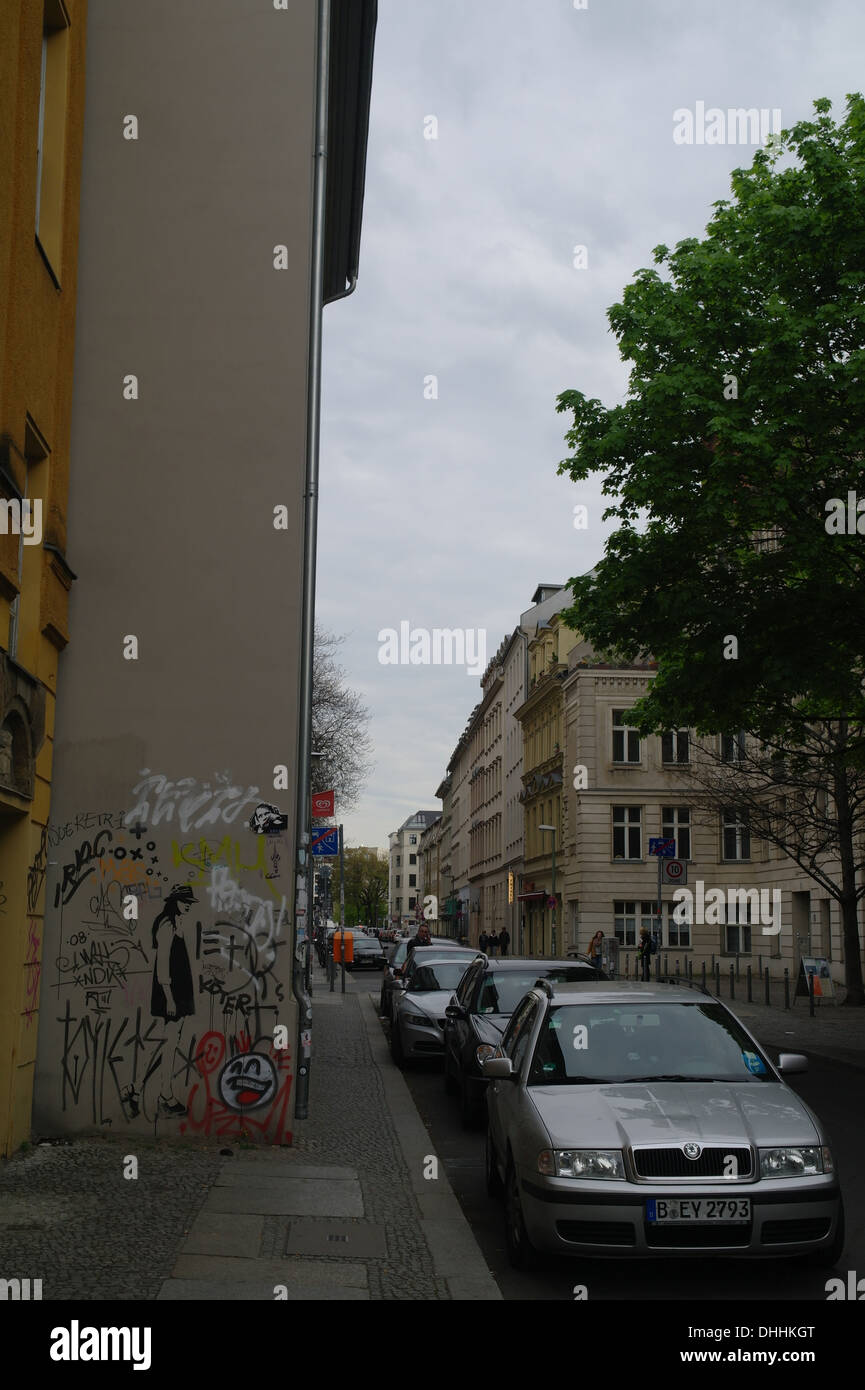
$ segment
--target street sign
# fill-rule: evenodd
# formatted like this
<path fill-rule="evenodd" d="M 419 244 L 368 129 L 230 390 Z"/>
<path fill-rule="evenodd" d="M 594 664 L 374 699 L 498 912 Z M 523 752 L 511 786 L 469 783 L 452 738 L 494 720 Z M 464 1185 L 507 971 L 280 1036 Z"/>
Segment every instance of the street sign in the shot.
<path fill-rule="evenodd" d="M 339 852 L 339 832 L 337 827 L 325 831 L 315 832 L 312 837 L 311 852 L 312 856 L 336 856 Z"/>
<path fill-rule="evenodd" d="M 335 813 L 334 808 L 334 800 L 335 794 L 333 789 L 324 792 L 312 794 L 312 816 L 316 818 L 332 817 Z"/>
<path fill-rule="evenodd" d="M 675 839 L 670 838 L 650 837 L 649 842 L 649 855 L 667 858 L 675 858 Z"/>
<path fill-rule="evenodd" d="M 677 859 L 664 858 L 661 866 L 662 870 L 662 882 L 679 885 L 685 885 L 687 881 L 687 866 L 684 862 Z"/>

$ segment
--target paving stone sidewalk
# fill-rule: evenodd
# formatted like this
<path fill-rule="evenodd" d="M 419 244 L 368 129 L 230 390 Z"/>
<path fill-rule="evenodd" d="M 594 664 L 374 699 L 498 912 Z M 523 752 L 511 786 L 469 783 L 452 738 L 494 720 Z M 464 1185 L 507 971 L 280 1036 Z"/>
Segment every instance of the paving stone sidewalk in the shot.
<path fill-rule="evenodd" d="M 435 1179 L 423 1176 L 436 1156 L 402 1077 L 392 1065 L 378 1019 L 377 1006 L 367 993 L 327 993 L 319 986 L 314 996 L 313 1049 L 309 1119 L 295 1125 L 294 1145 L 290 1150 L 244 1152 L 226 1160 L 187 1236 L 158 1299 L 419 1300 L 497 1300 L 501 1297 L 439 1162 Z"/>
<path fill-rule="evenodd" d="M 729 1001 L 722 989 L 722 997 L 765 1047 L 798 1052 L 810 1052 L 855 1066 L 865 1067 L 865 1008 L 846 1008 L 842 1003 L 822 1002 L 815 1004 L 815 1017 L 809 1017 L 809 1003 L 807 998 L 792 999 L 789 1011 L 774 1003 L 770 1006 L 743 998 Z"/>

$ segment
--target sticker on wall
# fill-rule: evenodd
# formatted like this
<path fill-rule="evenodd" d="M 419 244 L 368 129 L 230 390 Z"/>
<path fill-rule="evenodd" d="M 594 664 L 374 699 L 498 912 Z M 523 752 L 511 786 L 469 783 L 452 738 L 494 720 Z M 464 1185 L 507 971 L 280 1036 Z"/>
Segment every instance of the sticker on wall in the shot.
<path fill-rule="evenodd" d="M 245 1112 L 264 1105 L 274 1098 L 277 1088 L 277 1075 L 275 1065 L 270 1057 L 262 1053 L 252 1052 L 236 1055 L 223 1067 L 219 1079 L 219 1094 L 228 1108 Z"/>
<path fill-rule="evenodd" d="M 248 823 L 250 829 L 254 830 L 258 834 L 273 835 L 285 833 L 287 829 L 288 819 L 287 815 L 280 812 L 277 806 L 262 802 L 255 809 Z"/>

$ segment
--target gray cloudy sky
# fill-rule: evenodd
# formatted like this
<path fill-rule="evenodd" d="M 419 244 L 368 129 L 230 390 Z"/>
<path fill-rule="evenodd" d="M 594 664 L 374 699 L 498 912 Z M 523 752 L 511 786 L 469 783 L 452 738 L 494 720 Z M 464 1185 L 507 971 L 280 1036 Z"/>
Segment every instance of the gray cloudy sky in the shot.
<path fill-rule="evenodd" d="M 346 843 L 387 845 L 387 834 L 417 808 L 438 808 L 434 794 L 480 690 L 478 678 L 452 666 L 380 665 L 378 631 L 409 621 L 413 627 L 485 629 L 489 659 L 542 582 L 561 582 L 592 567 L 604 549 L 603 502 L 597 483 L 579 488 L 556 474 L 569 418 L 554 411 L 557 393 L 574 387 L 610 405 L 623 396 L 627 376 L 605 315 L 656 245 L 702 235 L 714 201 L 729 196 L 729 170 L 751 162 L 754 145 L 676 145 L 672 137 L 676 108 L 780 107 L 784 127 L 812 114 L 812 100 L 828 95 L 840 119 L 845 95 L 865 83 L 865 9 L 860 0 L 589 0 L 586 11 L 562 0 L 379 0 L 360 275 L 355 295 L 325 310 L 322 463 L 317 612 L 324 627 L 347 636 L 341 659 L 372 712 L 375 769 L 358 809 L 346 819 Z M 573 529 L 575 503 L 589 506 L 589 530 Z M 424 376 L 438 377 L 438 400 L 424 399 Z M 572 266 L 576 244 L 588 247 L 588 268 Z M 424 139 L 424 117 L 437 117 L 438 139 Z"/>

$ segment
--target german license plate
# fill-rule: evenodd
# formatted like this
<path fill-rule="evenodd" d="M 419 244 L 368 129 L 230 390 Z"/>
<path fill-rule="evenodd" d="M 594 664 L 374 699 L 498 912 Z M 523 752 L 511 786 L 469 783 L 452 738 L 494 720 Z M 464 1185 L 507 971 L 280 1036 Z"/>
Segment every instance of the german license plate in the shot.
<path fill-rule="evenodd" d="M 684 1224 L 745 1224 L 751 1220 L 751 1199 L 648 1199 L 646 1215 L 649 1223 Z"/>

